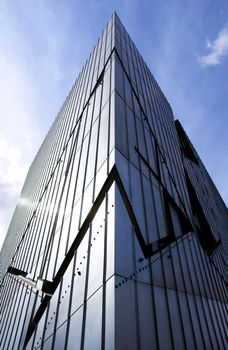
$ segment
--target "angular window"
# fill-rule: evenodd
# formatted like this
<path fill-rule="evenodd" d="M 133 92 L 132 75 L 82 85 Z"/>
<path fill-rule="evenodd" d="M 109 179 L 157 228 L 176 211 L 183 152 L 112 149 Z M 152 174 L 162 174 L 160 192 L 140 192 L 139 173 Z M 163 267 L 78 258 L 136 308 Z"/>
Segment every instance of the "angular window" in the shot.
<path fill-rule="evenodd" d="M 186 234 L 192 230 L 192 226 L 189 219 L 186 216 L 178 206 L 174 200 L 165 188 L 163 188 L 163 197 L 166 216 L 167 227 L 168 235 L 169 236 L 171 240 L 175 240 L 177 238 Z"/>
<path fill-rule="evenodd" d="M 188 192 L 190 200 L 191 207 L 194 219 L 194 223 L 197 231 L 198 236 L 201 246 L 205 249 L 207 253 L 211 253 L 217 246 L 218 242 L 215 239 L 212 232 L 209 224 L 204 213 L 201 205 L 195 191 L 187 174 L 186 172 L 186 176 Z"/>
<path fill-rule="evenodd" d="M 183 152 L 186 157 L 198 165 L 199 163 L 199 162 L 197 158 L 187 137 L 179 121 L 177 120 L 176 119 L 175 124 L 176 128 L 179 139 L 181 146 Z"/>

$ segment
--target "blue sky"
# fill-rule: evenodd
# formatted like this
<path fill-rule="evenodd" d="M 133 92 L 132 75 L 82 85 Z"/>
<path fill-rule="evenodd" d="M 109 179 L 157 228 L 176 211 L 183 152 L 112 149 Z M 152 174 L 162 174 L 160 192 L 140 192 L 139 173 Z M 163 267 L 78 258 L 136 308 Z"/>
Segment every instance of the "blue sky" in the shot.
<path fill-rule="evenodd" d="M 102 30 L 114 10 L 116 11 L 145 60 L 173 108 L 174 116 L 180 119 L 226 203 L 228 203 L 228 159 L 227 155 L 228 143 L 228 22 L 228 0 L 222 0 L 125 0 L 120 1 L 102 0 L 85 1 L 28 0 L 0 1 L 0 122 L 0 246 L 7 229 L 29 166 L 43 139 Z"/>

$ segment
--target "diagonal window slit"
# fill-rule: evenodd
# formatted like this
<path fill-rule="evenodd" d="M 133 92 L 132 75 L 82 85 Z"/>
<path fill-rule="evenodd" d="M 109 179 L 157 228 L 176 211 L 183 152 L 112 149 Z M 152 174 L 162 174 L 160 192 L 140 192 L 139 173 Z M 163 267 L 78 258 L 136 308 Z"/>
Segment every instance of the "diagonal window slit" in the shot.
<path fill-rule="evenodd" d="M 70 248 L 52 282 L 52 288 L 53 294 L 57 288 L 75 253 L 83 239 L 88 229 L 90 224 L 94 218 L 100 206 L 105 198 L 106 194 L 109 190 L 114 182 L 116 183 L 125 206 L 132 224 L 134 226 L 134 230 L 139 243 L 145 258 L 149 258 L 154 254 L 160 251 L 177 239 L 173 236 L 175 235 L 170 235 L 155 242 L 148 244 L 145 243 L 143 236 L 130 202 L 121 179 L 116 166 L 114 165 L 108 176 L 95 201 L 84 221 Z M 31 320 L 26 337 L 25 346 L 28 342 L 44 312 L 50 300 L 50 296 L 46 295 L 32 320 Z"/>

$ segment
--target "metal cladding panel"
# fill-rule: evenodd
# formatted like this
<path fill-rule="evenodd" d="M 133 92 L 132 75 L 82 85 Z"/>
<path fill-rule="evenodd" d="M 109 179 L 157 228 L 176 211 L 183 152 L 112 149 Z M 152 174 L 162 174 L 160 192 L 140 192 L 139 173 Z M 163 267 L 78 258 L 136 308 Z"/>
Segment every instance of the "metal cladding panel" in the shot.
<path fill-rule="evenodd" d="M 30 168 L 1 253 L 3 277 L 1 292 L 2 306 L 1 349 L 66 349 L 225 349 L 227 344 L 226 331 L 226 308 L 227 304 L 225 265 L 227 234 L 225 230 L 227 211 L 202 165 L 194 166 L 194 157 L 176 129 L 171 108 L 169 104 L 119 19 L 114 13 L 88 59 L 51 128 Z M 221 224 L 215 225 L 207 214 L 209 206 L 216 216 L 215 204 L 222 208 L 220 214 Z M 205 206 L 202 198 L 200 187 L 211 193 Z M 195 181 L 199 170 L 205 175 L 198 186 Z M 211 238 L 205 244 L 205 235 L 208 231 Z M 202 217 L 205 226 L 198 227 Z M 186 152 L 193 158 L 185 160 Z M 197 207 L 192 204 L 196 197 Z M 193 187 L 195 195 L 192 199 Z"/>
<path fill-rule="evenodd" d="M 30 168 L 1 253 L 3 278 L 3 287 L 1 292 L 2 302 L 1 349 L 21 349 L 25 343 L 27 349 L 50 348 L 61 349 L 65 347 L 72 348 L 72 344 L 83 344 L 84 348 L 90 349 L 92 343 L 96 347 L 113 344 L 113 313 L 114 287 L 112 282 L 114 271 L 114 190 L 110 185 L 108 190 L 102 192 L 98 204 L 96 199 L 114 163 L 114 60 L 113 55 L 114 39 L 113 20 L 112 16 L 70 92 Z M 46 293 L 37 290 L 40 279 L 51 282 Z M 6 273 L 9 265 L 20 272 L 16 275 Z M 77 248 L 71 248 L 76 239 Z M 91 328 L 96 316 L 96 325 Z M 21 270 L 26 277 L 21 278 Z M 74 330 L 77 323 L 77 332 Z"/>
<path fill-rule="evenodd" d="M 223 217 L 221 225 L 214 230 L 210 220 L 205 213 L 203 239 L 197 229 L 197 219 L 192 201 L 192 192 L 188 185 L 187 176 L 193 177 L 193 171 L 189 171 L 183 159 L 183 152 L 180 142 L 180 137 L 176 129 L 171 108 L 118 18 L 115 29 L 116 45 L 116 112 L 115 116 L 116 128 L 115 138 L 116 152 L 115 162 L 126 191 L 128 204 L 121 190 L 116 193 L 116 223 L 115 242 L 116 300 L 115 336 L 117 349 L 148 349 L 152 348 L 165 349 L 225 349 L 227 344 L 226 329 L 227 316 L 226 311 L 227 296 L 225 275 L 220 272 L 214 256 L 219 256 L 221 262 L 223 258 L 221 245 L 217 246 L 222 235 L 226 235 L 227 212 L 221 198 L 216 195 L 211 201 L 217 200 L 224 209 L 222 213 Z M 212 243 L 204 244 L 204 240 L 210 239 L 208 231 L 209 227 L 214 234 Z M 205 181 L 202 180 L 201 187 L 212 186 L 206 179 L 210 177 L 205 172 Z M 201 202 L 196 211 L 206 211 L 207 207 Z M 141 300 L 144 294 L 148 295 L 146 301 Z M 221 264 L 225 272 L 225 262 Z M 196 188 L 197 196 L 200 189 Z M 145 312 L 145 303 L 148 307 Z M 130 214 L 132 209 L 134 217 Z"/>

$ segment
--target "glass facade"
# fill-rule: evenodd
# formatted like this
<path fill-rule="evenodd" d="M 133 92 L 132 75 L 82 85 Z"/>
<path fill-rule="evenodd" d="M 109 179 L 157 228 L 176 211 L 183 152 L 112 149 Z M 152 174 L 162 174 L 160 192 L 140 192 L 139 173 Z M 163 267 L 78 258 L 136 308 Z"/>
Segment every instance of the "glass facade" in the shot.
<path fill-rule="evenodd" d="M 85 64 L 31 165 L 9 228 L 1 253 L 2 280 L 1 284 L 2 320 L 0 333 L 1 349 L 55 349 L 59 350 L 92 349 L 227 349 L 227 291 L 226 259 L 228 248 L 228 216 L 226 207 L 179 121 L 174 122 L 173 114 L 169 104 L 119 19 L 114 13 Z"/>

